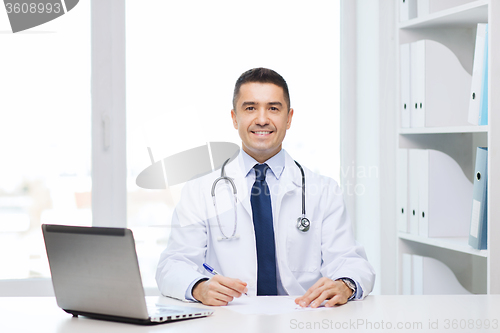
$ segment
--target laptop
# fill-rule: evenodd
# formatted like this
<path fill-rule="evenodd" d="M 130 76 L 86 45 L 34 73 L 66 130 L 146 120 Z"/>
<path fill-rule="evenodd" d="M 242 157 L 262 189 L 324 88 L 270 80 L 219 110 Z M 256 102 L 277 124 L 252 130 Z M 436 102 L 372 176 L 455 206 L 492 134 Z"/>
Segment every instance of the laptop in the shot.
<path fill-rule="evenodd" d="M 175 306 L 169 306 L 157 304 L 147 305 L 138 263 L 132 230 L 121 228 L 85 227 L 54 225 L 43 224 L 42 229 L 51 272 L 53 286 L 58 306 L 75 317 L 79 315 L 92 318 L 141 324 L 155 324 L 201 317 L 212 315 L 213 311 L 193 307 Z"/>

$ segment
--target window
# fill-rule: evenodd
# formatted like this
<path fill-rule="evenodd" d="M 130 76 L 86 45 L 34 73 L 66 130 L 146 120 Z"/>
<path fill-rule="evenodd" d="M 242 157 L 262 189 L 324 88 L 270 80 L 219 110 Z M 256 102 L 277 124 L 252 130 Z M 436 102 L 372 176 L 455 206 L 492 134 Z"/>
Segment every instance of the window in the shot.
<path fill-rule="evenodd" d="M 158 259 L 168 240 L 170 219 L 183 185 L 177 185 L 164 190 L 148 190 L 139 188 L 135 182 L 137 175 L 152 163 L 146 147 L 150 147 L 155 162 L 175 153 L 213 141 L 227 141 L 242 144 L 233 127 L 230 114 L 234 83 L 241 73 L 253 67 L 266 67 L 274 69 L 286 79 L 289 86 L 292 106 L 295 112 L 291 128 L 284 142 L 284 148 L 300 163 L 317 172 L 339 180 L 340 166 L 339 135 L 339 44 L 340 10 L 338 1 L 316 1 L 307 3 L 300 1 L 177 1 L 145 0 L 126 2 L 127 92 L 128 225 L 134 232 L 145 286 L 155 286 L 154 276 Z"/>
<path fill-rule="evenodd" d="M 14 34 L 10 33 L 10 25 L 5 11 L 0 10 L 0 37 L 2 46 L 0 92 L 0 157 L 0 273 L 0 279 L 13 279 L 50 277 L 41 228 L 41 223 L 88 225 L 92 224 L 90 201 L 91 190 L 90 69 L 90 1 L 82 1 L 73 10 L 54 20 L 35 28 Z"/>

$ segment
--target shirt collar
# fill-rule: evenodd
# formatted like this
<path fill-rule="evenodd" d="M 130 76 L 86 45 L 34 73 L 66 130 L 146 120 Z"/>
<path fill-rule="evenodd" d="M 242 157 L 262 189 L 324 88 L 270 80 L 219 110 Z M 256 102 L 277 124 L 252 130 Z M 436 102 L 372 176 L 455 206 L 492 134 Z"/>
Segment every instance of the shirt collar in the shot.
<path fill-rule="evenodd" d="M 275 178 L 279 180 L 282 174 L 285 167 L 285 154 L 282 148 L 281 151 L 266 161 L 265 162 L 270 168 Z M 241 150 L 244 166 L 244 173 L 246 178 L 250 173 L 254 174 L 252 170 L 255 164 L 260 164 L 254 158 L 249 155 L 242 149 Z"/>

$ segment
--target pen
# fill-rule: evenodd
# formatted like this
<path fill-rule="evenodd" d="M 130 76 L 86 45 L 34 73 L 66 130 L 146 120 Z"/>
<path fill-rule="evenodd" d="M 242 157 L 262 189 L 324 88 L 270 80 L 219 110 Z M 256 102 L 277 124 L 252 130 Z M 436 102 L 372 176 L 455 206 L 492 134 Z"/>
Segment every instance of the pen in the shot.
<path fill-rule="evenodd" d="M 213 275 L 221 275 L 216 271 L 209 265 L 205 263 L 203 263 L 203 266 L 205 269 L 206 270 Z M 244 294 L 248 296 L 247 293 L 244 293 Z"/>
<path fill-rule="evenodd" d="M 209 265 L 205 263 L 203 263 L 203 267 L 210 273 L 213 275 L 221 275 L 216 271 Z"/>

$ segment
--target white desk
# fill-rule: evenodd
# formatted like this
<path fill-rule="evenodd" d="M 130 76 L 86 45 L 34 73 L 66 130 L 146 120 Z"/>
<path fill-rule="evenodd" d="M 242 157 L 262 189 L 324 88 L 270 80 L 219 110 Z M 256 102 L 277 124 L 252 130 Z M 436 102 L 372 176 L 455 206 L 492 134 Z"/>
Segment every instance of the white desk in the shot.
<path fill-rule="evenodd" d="M 73 333 L 86 332 L 118 332 L 122 333 L 131 332 L 234 332 L 238 333 L 251 332 L 305 332 L 322 331 L 361 332 L 370 331 L 370 324 L 373 331 L 384 332 L 389 331 L 402 332 L 478 332 L 485 331 L 500 332 L 500 295 L 459 295 L 455 296 L 369 296 L 363 301 L 351 302 L 343 306 L 317 311 L 300 311 L 277 315 L 243 315 L 222 307 L 211 307 L 216 312 L 210 317 L 163 324 L 155 326 L 144 326 L 95 320 L 83 317 L 75 318 L 58 308 L 54 298 L 0 298 L 0 332 L 5 333 L 21 332 L 38 333 L 48 332 L 52 333 L 69 332 Z M 170 304 L 186 305 L 186 303 L 163 297 L 148 297 L 148 301 Z M 488 319 L 490 324 L 490 330 L 483 329 Z M 198 303 L 190 306 L 205 307 Z M 430 324 L 439 329 L 429 329 Z M 265 297 L 258 301 L 266 302 Z"/>

